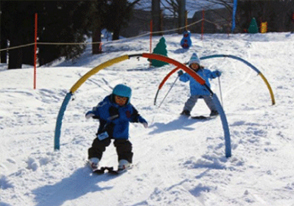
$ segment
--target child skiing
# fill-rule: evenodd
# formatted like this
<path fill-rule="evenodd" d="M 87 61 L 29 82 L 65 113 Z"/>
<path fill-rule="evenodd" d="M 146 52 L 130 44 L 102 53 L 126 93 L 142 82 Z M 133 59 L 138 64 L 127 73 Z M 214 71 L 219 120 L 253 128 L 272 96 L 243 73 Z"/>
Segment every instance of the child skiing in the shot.
<path fill-rule="evenodd" d="M 181 115 L 190 116 L 190 113 L 199 98 L 203 98 L 205 102 L 211 111 L 210 116 L 214 116 L 218 115 L 218 113 L 215 105 L 212 100 L 209 96 L 210 94 L 208 90 L 203 86 L 200 84 L 193 78 L 187 73 L 183 73 L 181 69 L 178 73 L 180 81 L 185 82 L 190 81 L 190 91 L 191 95 L 185 104 L 182 112 Z M 189 67 L 205 80 L 206 84 L 210 87 L 209 78 L 212 79 L 221 76 L 221 72 L 217 70 L 216 70 L 212 72 L 209 70 L 200 65 L 200 61 L 196 53 L 193 53 L 190 59 L 189 63 Z"/>
<path fill-rule="evenodd" d="M 131 166 L 133 154 L 132 151 L 132 143 L 128 140 L 129 136 L 129 122 L 138 122 L 143 124 L 146 129 L 148 127 L 148 123 L 138 112 L 133 106 L 130 102 L 131 96 L 131 88 L 127 86 L 122 84 L 116 85 L 111 94 L 105 97 L 93 110 L 89 111 L 85 115 L 87 119 L 91 117 L 95 119 L 99 119 L 99 126 L 98 131 L 92 145 L 88 150 L 88 157 L 90 165 L 93 170 L 98 169 L 98 165 L 107 146 L 109 146 L 111 142 L 111 139 L 114 139 L 114 144 L 118 157 L 119 164 L 118 166 L 118 170 L 122 170 L 127 169 Z"/>

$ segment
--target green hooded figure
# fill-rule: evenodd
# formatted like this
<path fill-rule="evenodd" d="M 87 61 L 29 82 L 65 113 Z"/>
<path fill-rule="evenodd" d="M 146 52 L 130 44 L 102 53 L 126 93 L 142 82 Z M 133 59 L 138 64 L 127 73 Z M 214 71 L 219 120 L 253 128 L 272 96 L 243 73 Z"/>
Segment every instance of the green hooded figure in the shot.
<path fill-rule="evenodd" d="M 159 42 L 156 46 L 153 51 L 153 54 L 159 54 L 165 56 L 167 56 L 167 52 L 166 47 L 165 39 L 166 38 L 162 37 Z M 156 67 L 160 67 L 165 65 L 168 64 L 168 63 L 157 60 L 153 60 L 152 58 L 151 62 L 152 66 Z"/>
<path fill-rule="evenodd" d="M 258 28 L 257 23 L 255 19 L 256 18 L 252 18 L 248 31 L 248 33 L 258 33 Z"/>

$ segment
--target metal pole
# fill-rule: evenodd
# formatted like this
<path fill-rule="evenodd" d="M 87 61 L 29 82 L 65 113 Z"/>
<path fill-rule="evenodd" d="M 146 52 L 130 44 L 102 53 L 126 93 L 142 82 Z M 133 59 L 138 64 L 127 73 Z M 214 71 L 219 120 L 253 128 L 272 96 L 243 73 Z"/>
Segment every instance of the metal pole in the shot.
<path fill-rule="evenodd" d="M 179 77 L 179 75 L 175 80 L 170 88 L 161 102 L 158 107 L 159 109 L 161 105 L 171 90 L 175 84 Z"/>

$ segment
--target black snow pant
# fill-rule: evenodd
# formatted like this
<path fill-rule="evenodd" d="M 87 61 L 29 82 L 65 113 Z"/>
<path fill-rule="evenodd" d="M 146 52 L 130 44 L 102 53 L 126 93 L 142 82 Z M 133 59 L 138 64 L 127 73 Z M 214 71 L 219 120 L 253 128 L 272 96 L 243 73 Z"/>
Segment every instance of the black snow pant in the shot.
<path fill-rule="evenodd" d="M 114 142 L 114 146 L 116 147 L 116 151 L 118 156 L 118 161 L 122 159 L 124 159 L 131 163 L 132 163 L 133 154 L 132 149 L 132 145 L 130 141 L 125 139 L 115 139 Z M 109 138 L 107 138 L 103 140 L 102 141 L 97 138 L 95 138 L 92 144 L 92 147 L 88 149 L 88 158 L 96 157 L 97 158 L 100 160 L 102 159 L 103 153 L 110 144 L 111 143 L 111 139 Z"/>

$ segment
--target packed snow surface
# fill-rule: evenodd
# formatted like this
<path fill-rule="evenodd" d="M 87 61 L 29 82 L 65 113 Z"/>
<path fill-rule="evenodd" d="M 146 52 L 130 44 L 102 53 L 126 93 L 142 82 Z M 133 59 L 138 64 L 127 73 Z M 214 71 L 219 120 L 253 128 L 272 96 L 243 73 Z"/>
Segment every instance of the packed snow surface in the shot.
<path fill-rule="evenodd" d="M 252 69 L 242 62 L 229 58 L 217 58 L 202 60 L 201 64 L 212 70 L 219 69 L 222 73 L 220 79 L 211 80 L 211 88 L 221 101 L 228 121 L 231 139 L 232 157 L 226 159 L 224 135 L 220 117 L 207 121 L 188 119 L 179 115 L 189 95 L 189 84 L 177 81 L 163 102 L 159 105 L 177 77 L 176 73 L 170 77 L 160 91 L 157 100 L 157 105 L 153 104 L 156 92 L 161 81 L 175 66 L 170 64 L 160 68 L 151 68 L 146 58 L 131 58 L 104 69 L 90 77 L 74 94 L 73 101 L 69 102 L 61 124 L 60 151 L 54 151 L 54 134 L 57 115 L 65 96 L 76 82 L 90 70 L 104 62 L 123 55 L 146 53 L 150 51 L 149 36 L 103 43 L 103 53 L 99 55 L 92 55 L 90 46 L 80 58 L 74 61 L 56 61 L 49 65 L 37 68 L 37 89 L 33 89 L 33 67 L 27 66 L 22 69 L 7 70 L 7 65 L 2 64 L 0 71 L 0 188 L 0 206 L 7 206 L 100 205 L 105 206 L 138 205 L 192 205 L 250 205 L 294 206 L 294 129 L 293 125 L 294 107 L 294 34 L 286 33 L 269 33 L 265 34 L 239 34 L 229 35 L 224 34 L 204 35 L 203 41 L 199 34 L 192 34 L 192 47 L 188 50 L 182 49 L 180 45 L 182 34 L 165 35 L 166 43 L 169 57 L 183 63 L 188 61 L 194 51 L 201 57 L 216 54 L 224 54 L 235 55 L 248 61 L 261 71 L 268 81 L 273 91 L 276 104 L 272 105 L 271 97 L 267 86 L 261 77 Z M 130 124 L 130 137 L 134 151 L 133 168 L 120 176 L 100 175 L 92 175 L 85 163 L 87 159 L 87 150 L 91 145 L 98 127 L 98 121 L 85 118 L 84 114 L 112 91 L 113 87 L 120 83 L 128 84 L 133 90 L 131 102 L 149 123 L 149 128 L 145 129 L 142 124 Z M 100 164 L 117 167 L 117 155 L 112 143 L 107 149 Z M 201 99 L 192 110 L 192 115 L 208 115 L 210 111 Z M 156 45 L 161 37 L 153 37 L 153 45 Z"/>

